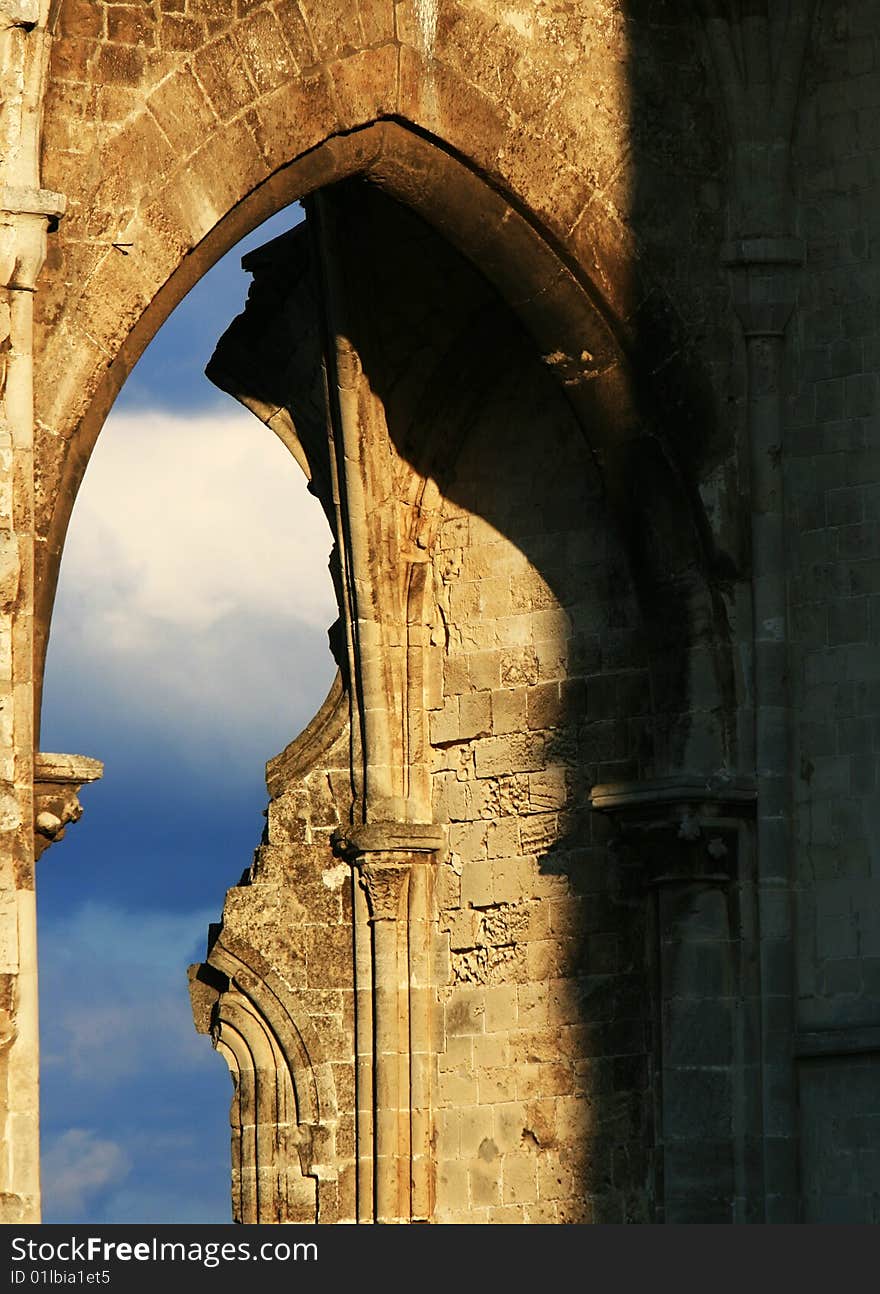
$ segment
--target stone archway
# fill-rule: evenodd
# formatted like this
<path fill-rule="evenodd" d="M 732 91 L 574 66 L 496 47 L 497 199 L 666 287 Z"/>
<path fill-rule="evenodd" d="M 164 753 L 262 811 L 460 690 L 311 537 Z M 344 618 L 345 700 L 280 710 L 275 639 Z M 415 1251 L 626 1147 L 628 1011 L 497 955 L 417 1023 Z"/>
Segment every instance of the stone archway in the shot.
<path fill-rule="evenodd" d="M 80 0 L 59 0 L 48 16 L 55 37 L 44 114 L 44 184 L 54 185 L 54 168 L 63 169 L 69 210 L 52 247 L 52 276 L 38 299 L 38 418 L 48 514 L 38 536 L 39 623 L 46 625 L 69 506 L 100 425 L 132 362 L 181 295 L 214 260 L 271 211 L 347 175 L 368 174 L 421 213 L 485 272 L 530 328 L 540 351 L 552 359 L 593 438 L 614 430 L 609 444 L 598 444 L 623 524 L 632 531 L 631 495 L 643 495 L 640 511 L 665 492 L 667 519 L 632 533 L 631 546 L 645 559 L 658 555 L 651 580 L 692 620 L 710 658 L 727 632 L 720 600 L 705 589 L 723 577 L 696 490 L 663 421 L 668 394 L 659 399 L 644 375 L 652 368 L 674 389 L 678 338 L 653 336 L 647 363 L 634 373 L 639 299 L 651 295 L 627 224 L 628 182 L 614 176 L 629 120 L 628 35 L 624 20 L 611 22 L 603 55 L 577 67 L 565 58 L 564 40 L 576 36 L 574 16 L 525 32 L 518 23 L 494 24 L 476 8 L 375 3 L 335 7 L 288 3 L 238 4 L 234 13 L 146 16 L 138 37 Z M 555 95 L 550 69 L 586 109 L 559 131 L 534 132 L 527 123 L 540 102 Z M 717 658 L 707 664 L 728 704 L 735 689 L 730 665 Z M 664 677 L 682 676 L 680 642 L 667 644 Z M 676 426 L 687 416 L 689 376 L 680 375 L 685 392 L 669 421 Z M 497 77 L 498 63 L 519 70 L 509 86 Z M 717 736 L 729 756 L 733 735 L 728 729 Z M 670 760 L 687 736 L 672 732 Z M 663 638 L 663 613 L 657 609 L 657 639 Z M 707 673 L 702 657 L 689 673 Z M 602 114 L 586 111 L 599 96 Z"/>
<path fill-rule="evenodd" d="M 127 370 L 173 305 L 228 246 L 284 203 L 359 175 L 425 216 L 488 279 L 555 373 L 581 431 L 624 548 L 648 635 L 657 777 L 592 787 L 590 805 L 612 818 L 625 843 L 616 880 L 640 876 L 653 898 L 615 891 L 615 901 L 652 907 L 656 920 L 655 1103 L 667 1219 L 868 1218 L 877 1198 L 875 1159 L 863 1154 L 864 1129 L 877 1118 L 876 771 L 869 730 L 879 706 L 873 685 L 877 540 L 872 502 L 879 473 L 867 428 L 876 412 L 876 328 L 869 295 L 875 254 L 877 136 L 861 0 L 820 7 L 815 0 L 679 5 L 613 0 L 536 4 L 504 0 L 158 0 L 132 6 L 103 0 L 5 0 L 0 8 L 0 456 L 0 1129 L 9 1148 L 0 1165 L 0 1204 L 10 1221 L 39 1216 L 33 829 L 42 791 L 51 795 L 42 826 L 63 822 L 69 790 L 95 767 L 35 755 L 35 712 L 57 566 L 71 501 L 93 442 Z M 390 965 L 389 856 L 375 836 L 347 840 L 372 894 L 365 896 Z M 481 956 L 457 944 L 462 972 L 484 965 L 500 927 L 470 871 L 465 917 L 444 935 L 459 941 L 479 929 Z M 501 1121 L 484 1140 L 487 1159 L 458 1170 L 483 1200 L 503 1181 L 487 1165 L 515 1126 Z M 554 1118 L 527 1124 L 544 1148 L 572 1111 L 549 1095 Z M 561 1221 L 562 1163 L 544 1175 L 548 1216 Z M 413 577 L 405 622 L 414 633 L 431 591 Z M 461 1009 L 456 1046 L 474 1055 L 474 1013 Z M 452 1119 L 438 1134 L 461 1147 L 477 1125 Z M 693 1054 L 688 1021 L 702 1014 L 714 1025 Z M 596 709 L 618 707 L 618 694 L 593 685 Z M 840 156 L 840 99 L 854 104 Z M 323 788 L 352 771 L 351 747 Z M 464 711 L 480 728 L 485 703 L 467 700 Z M 860 1117 L 840 1121 L 856 1084 Z M 732 988 L 725 1000 L 700 994 L 711 983 Z M 603 1059 L 582 1040 L 577 1064 Z M 436 501 L 427 487 L 412 507 L 430 511 Z M 280 795 L 269 809 L 279 819 L 291 808 Z M 617 1166 L 645 1164 L 629 1149 Z"/>
<path fill-rule="evenodd" d="M 449 241 L 489 267 L 489 280 L 512 295 L 511 307 L 544 355 L 583 431 L 586 425 L 591 443 L 597 430 L 610 442 L 600 446 L 613 460 L 615 432 L 630 455 L 640 432 L 638 408 L 626 353 L 603 311 L 530 224 L 483 186 L 470 170 L 450 158 L 445 169 L 436 146 L 392 124 L 379 124 L 364 132 L 377 134 L 370 166 L 363 165 L 363 139 L 355 156 L 356 173 L 391 195 L 412 197 L 414 178 L 427 172 L 437 178 L 436 195 L 419 182 L 418 203 L 435 227 L 439 224 Z M 428 935 L 436 922 L 430 908 L 433 884 L 428 873 L 412 865 L 422 857 L 437 856 L 442 837 L 434 830 L 425 832 L 419 824 L 432 821 L 431 803 L 407 806 L 392 793 L 366 798 L 358 816 L 366 820 L 366 832 L 345 833 L 339 846 L 354 859 L 370 900 L 357 921 L 363 942 L 370 921 L 375 930 L 388 929 L 388 948 L 375 935 L 358 956 L 373 963 L 366 979 L 354 977 L 354 998 L 373 993 L 383 1000 L 382 974 L 401 975 L 400 949 L 407 945 L 406 974 L 417 976 L 416 1007 L 408 990 L 407 1031 L 418 1031 L 417 1018 L 430 1010 L 429 947 L 419 951 L 412 941 L 420 928 Z M 257 1186 L 266 1177 L 267 1139 L 276 1147 L 277 1165 L 268 1173 L 273 1181 L 286 1180 L 291 1150 L 277 1130 L 290 1122 L 281 1107 L 269 1106 L 258 1094 L 278 1090 L 278 1074 L 284 1074 L 288 1053 L 255 1013 L 234 1001 L 241 988 L 232 974 L 216 1000 L 213 1028 L 234 1064 L 241 1100 L 240 1125 L 254 1130 L 241 1138 L 240 1198 L 241 1220 L 299 1216 L 299 1210 L 317 1208 L 299 1189 L 261 1196 Z M 422 1201 L 419 1216 L 431 1216 L 433 1193 L 429 1144 L 433 1115 L 426 1065 L 430 1069 L 434 1047 L 427 1032 L 421 1042 L 420 1067 L 409 1075 L 409 1095 L 401 1105 L 400 1082 L 395 1082 L 397 1097 L 391 1098 L 390 1075 L 375 1071 L 377 1048 L 400 1046 L 377 1016 L 372 1054 L 366 1048 L 362 1065 L 374 1071 L 368 1100 L 399 1103 L 394 1108 L 412 1118 L 412 1100 L 418 1100 L 425 1123 L 423 1148 L 415 1146 L 410 1132 L 407 1151 L 388 1149 L 381 1136 L 382 1120 L 377 1107 L 369 1121 L 359 1118 L 356 1165 L 336 1163 L 332 1128 L 340 1120 L 324 1111 L 313 1130 L 326 1147 L 330 1162 L 318 1179 L 320 1195 L 319 1214 L 325 1222 L 346 1214 L 345 1177 L 375 1164 L 376 1182 L 371 1194 L 377 1214 L 386 1220 L 408 1215 L 409 1207 L 399 1201 L 400 1175 L 408 1164 L 421 1164 L 426 1176 L 413 1197 Z M 673 475 L 662 476 L 663 457 L 655 459 L 654 492 L 661 520 L 651 531 L 658 541 L 671 534 L 686 557 L 677 565 L 658 542 L 662 575 L 687 579 L 697 606 L 709 607 L 707 595 L 698 580 L 703 564 L 688 544 L 689 536 L 700 536 L 696 525 L 680 537 L 663 525 L 662 516 L 674 512 L 681 499 Z M 363 727 L 355 742 L 363 752 L 363 767 L 370 774 L 398 763 L 393 740 L 386 741 L 387 753 L 376 758 L 376 727 L 371 734 Z M 361 695 L 361 713 L 376 716 L 381 685 L 369 683 L 366 654 L 354 662 Z M 518 223 L 523 238 L 517 248 L 517 279 L 510 265 L 511 225 Z M 419 631 L 424 616 L 417 593 L 409 617 L 410 627 Z M 692 646 L 703 652 L 706 615 L 696 617 L 700 635 Z M 616 487 L 627 484 L 611 477 L 605 487 L 613 512 Z M 400 700 L 388 692 L 385 701 L 388 714 L 399 707 Z M 317 1064 L 334 1074 L 319 1047 Z M 87 417 L 73 443 L 74 453 L 89 422 Z M 653 606 L 665 608 L 663 591 L 657 591 Z M 673 499 L 663 499 L 664 480 L 672 487 Z M 480 244 L 472 245 L 474 224 L 480 229 Z M 296 1100 L 296 1085 L 282 1103 Z M 643 430 L 645 445 L 651 444 L 651 431 Z M 218 950 L 213 950 L 209 963 L 214 969 Z M 406 910 L 405 923 L 397 907 L 402 902 Z M 396 887 L 386 894 L 387 884 L 393 877 Z M 714 694 L 708 708 L 719 709 Z M 692 624 L 688 615 L 678 628 Z M 346 364 L 341 352 L 335 363 Z M 449 206 L 442 208 L 440 192 Z"/>
<path fill-rule="evenodd" d="M 577 96 L 601 89 L 610 108 L 599 127 L 586 112 L 578 128 L 549 134 L 528 129 L 529 94 L 551 96 L 559 33 L 488 32 L 478 11 L 437 14 L 432 7 L 369 5 L 329 12 L 291 4 L 239 5 L 234 14 L 182 21 L 158 10 L 142 40 L 77 0 L 44 11 L 57 35 L 44 107 L 44 183 L 64 167 L 69 212 L 53 245 L 36 323 L 38 496 L 34 532 L 36 591 L 34 688 L 37 692 L 58 564 L 73 497 L 105 414 L 140 349 L 190 284 L 234 241 L 273 209 L 349 176 L 364 176 L 423 215 L 482 271 L 521 321 L 559 380 L 602 468 L 607 494 L 632 551 L 643 556 L 641 604 L 660 630 L 654 668 L 674 698 L 665 741 L 665 768 L 728 762 L 733 746 L 728 711 L 734 676 L 715 580 L 714 553 L 699 501 L 657 416 L 649 415 L 651 384 L 633 361 L 631 310 L 641 290 L 625 214 L 625 186 L 610 200 L 627 125 L 626 32 L 613 23 L 607 55 L 581 71 L 561 69 Z M 711 719 L 709 740 L 694 745 L 687 693 L 693 677 L 705 682 L 698 710 Z M 496 75 L 497 55 L 542 70 L 532 86 L 524 73 L 504 85 Z M 384 844 L 353 841 L 354 852 L 382 855 L 361 869 L 391 867 Z M 636 480 L 643 505 L 632 511 L 629 491 Z M 427 843 L 409 840 L 406 849 L 417 854 Z M 56 210 L 24 212 L 43 221 Z M 37 75 L 34 98 L 44 98 Z"/>
<path fill-rule="evenodd" d="M 445 146 L 400 122 L 379 121 L 350 135 L 327 139 L 301 160 L 283 167 L 231 211 L 201 244 L 197 258 L 181 260 L 130 331 L 121 335 L 113 361 L 95 360 L 93 342 L 73 350 L 72 361 L 85 367 L 83 388 L 55 422 L 71 431 L 51 437 L 54 454 L 42 530 L 38 538 L 38 634 L 46 632 L 63 540 L 76 489 L 109 406 L 146 341 L 191 282 L 194 267 L 223 253 L 251 212 L 259 221 L 272 201 L 280 206 L 346 177 L 363 176 L 420 214 L 486 275 L 524 325 L 562 387 L 603 470 L 607 491 L 640 573 L 644 611 L 654 619 L 665 691 L 682 696 L 690 673 L 714 676 L 702 709 L 722 713 L 734 694 L 733 666 L 725 656 L 726 624 L 711 591 L 713 554 L 706 542 L 706 523 L 655 418 L 645 412 L 645 378 L 633 366 L 624 331 L 590 279 L 569 264 L 534 217 L 523 215 L 519 201 L 499 193 Z M 686 732 L 670 739 L 669 764 L 690 763 Z M 668 642 L 668 605 L 673 599 L 686 627 Z M 729 756 L 733 738 L 725 722 L 716 734 L 719 761 Z M 44 363 L 53 363 L 52 345 L 71 348 L 63 333 L 49 346 Z M 697 666 L 688 665 L 688 651 L 697 651 Z M 63 402 L 66 394 L 55 385 L 54 398 Z M 706 751 L 700 751 L 695 763 L 706 764 Z"/>

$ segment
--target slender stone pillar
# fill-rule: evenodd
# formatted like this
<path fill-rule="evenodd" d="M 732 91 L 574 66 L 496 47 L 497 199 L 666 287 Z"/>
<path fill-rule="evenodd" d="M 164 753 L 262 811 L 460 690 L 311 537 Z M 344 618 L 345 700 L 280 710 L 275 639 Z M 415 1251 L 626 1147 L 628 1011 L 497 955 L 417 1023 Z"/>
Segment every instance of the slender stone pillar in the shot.
<path fill-rule="evenodd" d="M 442 844 L 442 829 L 427 824 L 373 824 L 337 836 L 336 847 L 353 865 L 355 881 L 366 897 L 370 956 L 368 967 L 363 956 L 365 931 L 357 916 L 360 905 L 355 894 L 357 1083 L 358 1149 L 374 1170 L 371 1184 L 359 1174 L 358 1221 L 389 1224 L 428 1220 L 433 1196 L 428 1151 L 430 1140 L 430 1063 L 429 1000 L 426 970 L 430 965 L 428 942 L 431 884 L 426 875 Z"/>
<path fill-rule="evenodd" d="M 724 104 L 730 144 L 729 229 L 733 239 L 722 249 L 722 261 L 731 271 L 733 305 L 744 332 L 747 369 L 747 424 L 751 506 L 752 596 L 752 696 L 744 699 L 753 706 L 757 820 L 757 900 L 762 1008 L 761 1034 L 764 1221 L 795 1222 L 799 1211 L 797 1098 L 793 1048 L 795 995 L 792 932 L 791 751 L 786 580 L 782 384 L 784 335 L 796 301 L 798 270 L 804 259 L 804 247 L 797 237 L 790 169 L 795 118 L 805 57 L 819 0 L 789 0 L 775 12 L 766 5 L 721 6 L 706 1 L 703 5 L 707 38 Z"/>
<path fill-rule="evenodd" d="M 0 894 L 0 1019 L 4 1040 L 0 1047 L 0 1138 L 5 1148 L 0 1160 L 0 1222 L 39 1221 L 39 1053 L 35 895 L 34 890 L 34 699 L 33 656 L 34 544 L 33 377 L 33 294 L 44 257 L 47 223 L 63 211 L 63 198 L 41 189 L 0 186 L 0 644 Z M 3 32 L 3 53 L 25 41 L 18 28 L 14 33 Z M 22 76 L 27 74 L 28 56 L 22 51 Z"/>
<path fill-rule="evenodd" d="M 374 996 L 374 1022 L 373 1047 L 375 1220 L 381 1224 L 407 1220 L 410 1214 L 409 1187 L 409 1107 L 407 1075 L 400 1073 L 408 1052 L 408 980 L 406 958 L 406 916 L 412 855 L 381 852 L 357 859 L 358 876 L 368 898 L 371 925 Z"/>
<path fill-rule="evenodd" d="M 374 1160 L 373 1023 L 373 970 L 371 918 L 367 896 L 354 870 L 352 877 L 352 905 L 354 941 L 355 999 L 355 1077 L 356 1099 L 357 1193 L 357 1219 L 359 1223 L 371 1223 L 374 1218 Z"/>
<path fill-rule="evenodd" d="M 747 359 L 752 571 L 754 745 L 757 798 L 757 887 L 762 1014 L 762 1112 L 766 1221 L 796 1221 L 798 1208 L 797 1101 L 794 1056 L 795 1000 L 793 938 L 793 872 L 790 824 L 792 812 L 792 756 L 787 609 L 782 389 L 785 332 L 796 302 L 799 271 L 804 259 L 803 243 L 793 238 L 751 238 L 728 243 L 722 256 L 731 273 L 734 308 L 743 330 Z"/>
<path fill-rule="evenodd" d="M 0 1222 L 39 1221 L 39 1066 L 35 896 L 34 891 L 34 680 L 33 675 L 34 529 L 33 299 L 45 257 L 47 227 L 64 213 L 64 197 L 40 187 L 41 110 L 49 52 L 49 0 L 5 0 L 0 9 L 0 1143 Z"/>

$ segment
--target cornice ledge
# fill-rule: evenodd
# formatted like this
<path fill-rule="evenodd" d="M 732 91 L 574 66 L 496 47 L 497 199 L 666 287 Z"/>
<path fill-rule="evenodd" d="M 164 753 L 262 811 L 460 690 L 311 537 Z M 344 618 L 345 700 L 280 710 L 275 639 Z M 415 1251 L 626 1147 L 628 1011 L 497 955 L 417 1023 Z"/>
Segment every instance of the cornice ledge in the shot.
<path fill-rule="evenodd" d="M 99 780 L 103 777 L 104 767 L 103 762 L 97 759 L 78 754 L 70 754 L 39 752 L 34 756 L 34 784 L 50 783 L 55 784 L 75 784 L 79 786 Z"/>
<path fill-rule="evenodd" d="M 373 853 L 436 853 L 444 847 L 445 839 L 443 827 L 437 824 L 389 821 L 371 823 L 340 829 L 332 836 L 332 843 L 336 852 L 345 858 L 352 859 Z"/>
<path fill-rule="evenodd" d="M 50 190 L 29 186 L 0 185 L 0 212 L 10 215 L 33 215 L 42 216 L 49 220 L 58 220 L 66 213 L 67 199 L 63 194 Z"/>
<path fill-rule="evenodd" d="M 747 237 L 730 240 L 722 244 L 721 253 L 722 263 L 727 266 L 740 267 L 755 265 L 770 266 L 774 265 L 791 266 L 799 266 L 804 263 L 806 254 L 804 241 L 796 237 Z"/>
<path fill-rule="evenodd" d="M 602 784 L 593 787 L 589 796 L 591 808 L 602 813 L 636 816 L 658 810 L 707 805 L 720 808 L 755 805 L 757 795 L 753 779 L 728 776 L 721 772 L 706 775 L 684 774 L 649 780 Z"/>

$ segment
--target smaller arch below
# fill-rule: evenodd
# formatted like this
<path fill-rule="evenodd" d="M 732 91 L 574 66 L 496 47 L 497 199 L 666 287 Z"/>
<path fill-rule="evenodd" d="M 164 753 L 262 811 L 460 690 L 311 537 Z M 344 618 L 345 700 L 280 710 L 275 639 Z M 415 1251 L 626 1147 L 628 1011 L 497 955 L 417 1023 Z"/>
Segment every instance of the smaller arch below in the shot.
<path fill-rule="evenodd" d="M 208 1035 L 229 1066 L 235 1088 L 230 1113 L 232 1162 L 232 1200 L 234 1221 L 245 1224 L 311 1223 L 337 1220 L 336 1126 L 338 1115 L 332 1068 L 313 1064 L 311 1051 L 271 981 L 278 978 L 254 949 L 224 947 L 217 929 L 207 962 L 189 967 L 190 992 L 197 1031 Z"/>

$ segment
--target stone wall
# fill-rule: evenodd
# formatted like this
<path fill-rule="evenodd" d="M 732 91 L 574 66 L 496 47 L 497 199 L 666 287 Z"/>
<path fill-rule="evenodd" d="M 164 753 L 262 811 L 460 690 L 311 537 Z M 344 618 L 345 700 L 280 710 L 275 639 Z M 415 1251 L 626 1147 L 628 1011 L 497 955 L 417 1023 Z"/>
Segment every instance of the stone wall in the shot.
<path fill-rule="evenodd" d="M 880 1076 L 880 824 L 877 805 L 880 696 L 878 661 L 880 590 L 880 409 L 877 215 L 880 208 L 880 67 L 875 6 L 855 2 L 821 9 L 805 71 L 802 108 L 794 154 L 794 180 L 807 254 L 798 313 L 791 337 L 790 390 L 786 413 L 786 480 L 791 520 L 791 588 L 796 735 L 799 1026 L 804 1034 L 800 1081 L 804 1120 L 804 1173 L 808 1183 L 807 1216 L 814 1220 L 875 1221 L 880 1179 L 873 1127 Z"/>
<path fill-rule="evenodd" d="M 599 478 L 572 412 L 523 339 L 508 345 L 508 366 L 485 396 L 454 464 L 433 564 L 438 617 L 444 647 L 442 708 L 430 713 L 435 818 L 449 824 L 449 856 L 439 873 L 438 1187 L 438 1221 L 565 1222 L 644 1220 L 652 1208 L 649 1160 L 652 1122 L 644 923 L 639 908 L 625 902 L 603 821 L 586 810 L 592 783 L 638 779 L 653 765 L 650 683 L 639 615 L 618 537 L 610 526 Z"/>
<path fill-rule="evenodd" d="M 662 1217 L 867 1219 L 878 1194 L 872 1085 L 880 1041 L 876 860 L 877 412 L 878 51 L 874 0 L 714 3 L 365 0 L 341 5 L 289 0 L 153 0 L 148 4 L 8 0 L 0 23 L 3 499 L 2 856 L 2 1116 L 10 1145 L 0 1189 L 10 1219 L 36 1216 L 36 1049 L 31 836 L 40 681 L 59 561 L 75 493 L 105 415 L 142 348 L 189 286 L 244 233 L 294 198 L 308 198 L 317 251 L 309 285 L 302 245 L 262 307 L 297 297 L 265 387 L 245 390 L 255 356 L 214 376 L 266 420 L 302 462 L 336 532 L 340 690 L 331 712 L 270 769 L 269 832 L 193 987 L 198 1017 L 238 1069 L 236 1206 L 242 1217 L 564 1219 Z M 284 1078 L 268 1106 L 252 1104 L 274 1070 Z M 292 1128 L 290 1093 L 306 1102 Z M 240 1038 L 262 1057 L 250 1070 Z"/>

